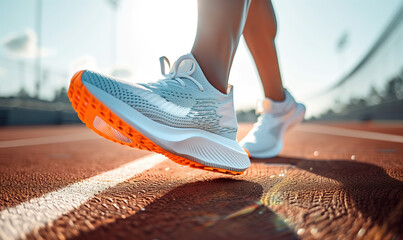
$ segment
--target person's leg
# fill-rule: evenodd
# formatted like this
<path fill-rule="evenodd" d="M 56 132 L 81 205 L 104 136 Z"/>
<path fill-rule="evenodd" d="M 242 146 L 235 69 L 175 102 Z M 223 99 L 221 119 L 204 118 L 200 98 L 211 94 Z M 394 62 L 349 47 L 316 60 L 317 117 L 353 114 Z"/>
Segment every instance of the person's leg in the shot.
<path fill-rule="evenodd" d="M 284 100 L 284 94 L 275 45 L 274 41 L 276 34 L 276 20 L 271 0 L 253 0 L 250 5 L 249 11 L 243 33 L 246 42 L 255 62 L 263 86 L 265 97 L 269 98 L 275 101 L 280 101 Z"/>
<path fill-rule="evenodd" d="M 282 149 L 284 132 L 291 127 L 303 120 L 305 109 L 304 105 L 296 102 L 290 93 L 283 88 L 275 46 L 274 40 L 276 35 L 276 20 L 271 0 L 253 0 L 250 6 L 248 15 L 243 33 L 248 47 L 251 52 L 260 76 L 266 98 L 257 105 L 259 114 L 258 122 L 240 143 L 243 148 L 247 149 L 251 157 L 258 158 L 267 158 L 277 156 Z"/>
<path fill-rule="evenodd" d="M 211 84 L 222 93 L 227 93 L 228 78 L 233 58 L 235 54 L 243 29 L 248 11 L 250 0 L 198 0 L 198 21 L 196 38 L 192 50 L 193 55 L 201 67 L 206 77 Z"/>

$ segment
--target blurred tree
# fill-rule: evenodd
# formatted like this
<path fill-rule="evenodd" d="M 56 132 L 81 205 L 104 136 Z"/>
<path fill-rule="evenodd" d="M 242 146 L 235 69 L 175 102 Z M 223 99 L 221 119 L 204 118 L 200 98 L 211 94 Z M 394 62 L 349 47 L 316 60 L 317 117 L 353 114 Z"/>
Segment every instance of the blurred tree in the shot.
<path fill-rule="evenodd" d="M 403 99 L 403 81 L 402 76 L 398 76 L 395 80 L 395 87 L 394 85 L 395 94 L 396 98 L 400 100 L 401 99 Z"/>
<path fill-rule="evenodd" d="M 389 81 L 385 89 L 385 96 L 384 96 L 386 101 L 392 101 L 400 99 L 402 90 L 402 80 L 400 76 L 397 76 Z"/>
<path fill-rule="evenodd" d="M 54 100 L 53 98 L 53 102 L 61 102 L 70 103 L 68 98 L 67 89 L 64 87 L 61 88 L 57 90 L 56 89 Z"/>
<path fill-rule="evenodd" d="M 368 105 L 375 105 L 379 104 L 382 100 L 382 97 L 381 96 L 376 89 L 372 86 L 367 100 Z"/>

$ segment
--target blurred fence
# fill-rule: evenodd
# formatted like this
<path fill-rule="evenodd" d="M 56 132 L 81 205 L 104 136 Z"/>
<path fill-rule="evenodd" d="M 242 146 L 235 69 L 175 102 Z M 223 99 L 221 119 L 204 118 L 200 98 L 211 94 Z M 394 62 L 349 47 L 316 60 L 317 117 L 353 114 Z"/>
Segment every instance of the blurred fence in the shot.
<path fill-rule="evenodd" d="M 40 100 L 29 96 L 21 92 L 18 96 L 10 97 L 4 97 L 0 98 L 0 126 L 15 125 L 39 125 L 56 124 L 79 123 L 80 121 L 76 113 L 75 113 L 68 100 L 66 91 L 62 88 L 56 95 L 53 101 Z"/>

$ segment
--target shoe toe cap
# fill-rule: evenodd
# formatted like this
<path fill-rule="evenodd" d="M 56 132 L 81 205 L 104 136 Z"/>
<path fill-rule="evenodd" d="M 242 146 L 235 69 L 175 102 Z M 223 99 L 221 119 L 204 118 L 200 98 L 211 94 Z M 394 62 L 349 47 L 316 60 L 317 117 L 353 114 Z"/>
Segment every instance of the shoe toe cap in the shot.
<path fill-rule="evenodd" d="M 262 141 L 264 140 L 258 141 L 252 141 L 248 140 L 242 141 L 240 143 L 241 146 L 249 151 L 250 154 L 252 154 L 256 152 L 259 152 L 266 151 L 274 146 L 269 139 L 266 141 Z"/>

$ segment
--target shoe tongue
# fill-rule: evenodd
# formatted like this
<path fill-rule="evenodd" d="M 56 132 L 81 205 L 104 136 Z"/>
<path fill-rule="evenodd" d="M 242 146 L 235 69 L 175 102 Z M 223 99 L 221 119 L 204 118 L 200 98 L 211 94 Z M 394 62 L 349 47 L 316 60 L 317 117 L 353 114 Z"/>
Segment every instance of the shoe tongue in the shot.
<path fill-rule="evenodd" d="M 186 59 L 179 64 L 178 68 L 178 72 L 184 73 L 185 72 L 189 72 L 193 71 L 193 74 L 190 75 L 195 78 L 199 83 L 203 85 L 203 86 L 207 84 L 208 86 L 208 82 L 196 60 L 193 55 L 194 54 L 189 53 L 189 54 L 183 56 L 185 56 L 191 58 L 191 59 Z M 191 60 L 192 59 L 194 60 L 194 62 Z"/>
<path fill-rule="evenodd" d="M 271 112 L 273 109 L 273 101 L 271 99 L 267 98 L 266 98 L 263 100 L 259 101 L 256 107 L 256 113 L 259 114 L 263 114 Z"/>
<path fill-rule="evenodd" d="M 193 66 L 193 62 L 190 60 L 185 60 L 181 62 L 178 68 L 178 71 L 181 72 L 189 72 L 196 66 Z"/>
<path fill-rule="evenodd" d="M 186 59 L 181 62 L 180 63 L 178 67 L 178 72 L 183 73 L 189 72 L 193 71 L 193 74 L 190 75 L 203 86 L 204 90 L 215 94 L 220 94 L 218 90 L 217 90 L 209 83 L 204 74 L 202 70 L 198 64 L 192 53 L 188 53 L 190 54 L 184 55 L 185 56 L 191 58 L 195 61 L 194 62 L 189 59 Z M 192 86 L 196 86 L 193 83 Z M 177 63 L 176 61 L 174 65 Z M 232 95 L 232 91 L 230 91 L 231 93 Z M 184 80 L 186 80 L 185 77 Z"/>
<path fill-rule="evenodd" d="M 261 114 L 267 114 L 265 113 L 275 114 L 288 112 L 293 106 L 293 99 L 291 95 L 289 94 L 287 90 L 284 91 L 285 97 L 286 98 L 282 101 L 274 101 L 269 98 L 266 98 L 258 103 L 256 110 L 256 113 Z"/>

